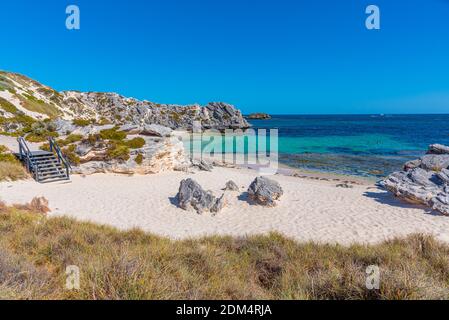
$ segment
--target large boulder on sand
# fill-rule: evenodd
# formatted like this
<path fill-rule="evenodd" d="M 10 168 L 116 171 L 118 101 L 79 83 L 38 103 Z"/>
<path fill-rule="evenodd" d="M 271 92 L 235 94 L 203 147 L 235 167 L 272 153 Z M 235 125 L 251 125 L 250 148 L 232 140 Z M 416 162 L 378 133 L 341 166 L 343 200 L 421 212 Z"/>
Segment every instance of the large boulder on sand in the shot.
<path fill-rule="evenodd" d="M 189 178 L 181 181 L 181 182 L 177 196 L 179 206 L 183 209 L 186 210 L 194 209 L 200 214 L 206 211 L 215 212 L 219 212 L 225 205 L 223 196 L 218 199 L 209 191 L 205 191 L 195 180 Z"/>
<path fill-rule="evenodd" d="M 276 206 L 275 200 L 277 200 L 283 195 L 283 191 L 279 183 L 273 180 L 269 179 L 265 177 L 257 177 L 251 184 L 248 189 L 249 198 L 257 203 L 261 205 L 268 206 Z"/>
<path fill-rule="evenodd" d="M 422 157 L 418 160 L 410 161 L 403 167 L 405 171 L 395 172 L 379 183 L 381 185 L 396 196 L 407 202 L 424 205 L 436 210 L 445 215 L 449 215 L 449 154 L 445 154 L 449 147 L 441 145 L 431 145 L 426 155 Z"/>

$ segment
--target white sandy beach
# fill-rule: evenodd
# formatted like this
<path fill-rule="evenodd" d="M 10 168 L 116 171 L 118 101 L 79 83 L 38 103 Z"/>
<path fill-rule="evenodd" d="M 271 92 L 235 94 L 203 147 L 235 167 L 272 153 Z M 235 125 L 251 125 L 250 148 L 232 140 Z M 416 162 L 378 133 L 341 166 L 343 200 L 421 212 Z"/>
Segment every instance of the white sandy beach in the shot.
<path fill-rule="evenodd" d="M 216 168 L 211 172 L 186 173 L 180 172 L 169 172 L 153 175 L 138 175 L 130 176 L 111 174 L 99 174 L 83 177 L 74 175 L 71 182 L 40 184 L 32 180 L 0 183 L 0 198 L 10 204 L 29 202 L 34 196 L 44 196 L 50 201 L 51 216 L 65 215 L 81 220 L 111 225 L 121 229 L 137 227 L 152 233 L 176 239 L 182 239 L 214 234 L 239 236 L 265 233 L 276 231 L 300 241 L 307 241 L 311 240 L 322 243 L 374 243 L 391 238 L 416 233 L 432 234 L 442 241 L 449 242 L 449 217 L 426 211 L 421 207 L 408 205 L 396 199 L 386 192 L 370 184 L 356 185 L 349 189 L 336 187 L 337 181 L 322 181 L 279 175 L 272 177 L 282 185 L 284 194 L 276 208 L 267 208 L 249 204 L 246 200 L 244 193 L 251 182 L 257 175 L 256 171 L 244 169 Z M 185 211 L 177 207 L 175 198 L 181 180 L 190 176 L 202 185 L 205 190 L 209 189 L 219 196 L 227 180 L 233 179 L 241 188 L 240 192 L 229 192 L 227 207 L 215 216 L 208 214 L 200 215 L 193 211 Z"/>

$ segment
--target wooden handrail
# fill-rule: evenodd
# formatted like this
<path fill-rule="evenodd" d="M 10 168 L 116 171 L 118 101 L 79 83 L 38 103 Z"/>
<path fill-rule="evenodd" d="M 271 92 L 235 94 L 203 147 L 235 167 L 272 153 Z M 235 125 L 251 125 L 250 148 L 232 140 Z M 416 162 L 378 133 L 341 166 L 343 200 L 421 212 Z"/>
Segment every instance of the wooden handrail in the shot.
<path fill-rule="evenodd" d="M 39 169 L 37 165 L 35 165 L 33 160 L 31 156 L 31 152 L 24 138 L 22 137 L 17 138 L 19 145 L 19 156 L 22 161 L 25 156 L 25 161 L 28 171 L 29 172 L 34 174 L 34 178 L 39 182 Z"/>
<path fill-rule="evenodd" d="M 50 147 L 50 152 L 55 152 L 58 158 L 58 161 L 63 163 L 66 169 L 67 177 L 68 179 L 71 169 L 72 171 L 72 168 L 69 162 L 64 155 L 61 149 L 53 137 L 48 137 L 48 139 Z"/>

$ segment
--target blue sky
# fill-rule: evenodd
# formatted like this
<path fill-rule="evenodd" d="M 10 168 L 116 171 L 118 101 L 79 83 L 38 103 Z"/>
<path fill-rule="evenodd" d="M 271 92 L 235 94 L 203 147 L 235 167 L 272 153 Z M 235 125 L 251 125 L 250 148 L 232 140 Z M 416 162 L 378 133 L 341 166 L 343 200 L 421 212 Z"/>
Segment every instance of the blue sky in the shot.
<path fill-rule="evenodd" d="M 110 91 L 155 102 L 184 104 L 223 101 L 234 104 L 246 113 L 258 111 L 280 114 L 372 113 L 449 113 L 449 0 L 372 0 L 368 1 L 326 0 L 225 0 L 139 0 L 117 1 L 106 0 L 36 1 L 15 0 L 1 2 L 0 34 L 2 46 L 0 53 L 0 69 L 22 73 L 59 90 Z M 65 7 L 70 4 L 77 4 L 81 11 L 81 29 L 77 31 L 65 29 Z M 365 25 L 365 8 L 372 3 L 381 9 L 381 30 L 366 30 Z"/>

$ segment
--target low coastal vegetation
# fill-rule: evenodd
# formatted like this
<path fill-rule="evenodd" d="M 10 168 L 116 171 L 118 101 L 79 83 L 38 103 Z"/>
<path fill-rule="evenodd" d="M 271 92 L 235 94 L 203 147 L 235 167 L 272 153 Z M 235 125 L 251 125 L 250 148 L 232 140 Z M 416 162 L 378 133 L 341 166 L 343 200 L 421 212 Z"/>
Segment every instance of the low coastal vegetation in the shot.
<path fill-rule="evenodd" d="M 24 168 L 23 167 L 13 154 L 10 153 L 8 149 L 4 146 L 0 144 L 0 181 L 14 181 L 24 179 L 28 176 Z"/>
<path fill-rule="evenodd" d="M 79 134 L 71 134 L 56 141 L 69 161 L 73 165 L 78 165 L 83 161 L 76 152 L 77 144 L 79 142 L 91 145 L 101 144 L 106 147 L 106 156 L 104 160 L 111 160 L 126 161 L 130 159 L 130 149 L 140 149 L 146 144 L 145 140 L 141 137 L 137 137 L 127 140 L 127 133 L 123 131 L 119 131 L 117 127 L 103 130 L 96 134 L 91 134 L 86 137 Z M 50 151 L 49 143 L 45 143 L 40 148 L 46 151 Z M 136 162 L 142 164 L 143 158 L 138 158 Z"/>
<path fill-rule="evenodd" d="M 40 121 L 32 123 L 30 129 L 27 133 L 25 137 L 27 141 L 36 143 L 43 142 L 47 141 L 48 137 L 58 137 L 59 135 L 56 131 L 55 125 L 51 123 L 53 122 L 46 120 L 48 121 Z"/>
<path fill-rule="evenodd" d="M 0 298 L 23 299 L 369 299 L 400 299 L 449 298 L 449 247 L 427 236 L 417 235 L 372 246 L 354 245 L 349 247 L 308 243 L 298 243 L 275 233 L 269 235 L 235 238 L 217 236 L 193 240 L 175 241 L 145 233 L 139 230 L 119 231 L 114 228 L 79 222 L 65 217 L 51 218 L 44 217 L 46 202 L 36 200 L 28 205 L 20 206 L 10 206 L 0 203 L 0 280 Z M 65 290 L 66 267 L 75 264 L 80 270 L 80 290 Z M 380 269 L 380 290 L 370 290 L 366 288 L 366 267 L 376 264 Z"/>
<path fill-rule="evenodd" d="M 30 111 L 39 113 L 44 114 L 50 117 L 56 117 L 61 114 L 59 110 L 54 104 L 50 104 L 45 102 L 44 101 L 37 98 L 32 95 L 32 92 L 29 94 L 16 95 L 16 96 L 20 101 L 22 106 L 28 110 Z"/>
<path fill-rule="evenodd" d="M 81 127 L 85 127 L 95 123 L 95 121 L 91 119 L 75 119 L 71 122 L 75 125 Z"/>

